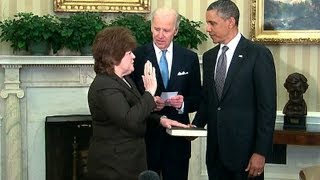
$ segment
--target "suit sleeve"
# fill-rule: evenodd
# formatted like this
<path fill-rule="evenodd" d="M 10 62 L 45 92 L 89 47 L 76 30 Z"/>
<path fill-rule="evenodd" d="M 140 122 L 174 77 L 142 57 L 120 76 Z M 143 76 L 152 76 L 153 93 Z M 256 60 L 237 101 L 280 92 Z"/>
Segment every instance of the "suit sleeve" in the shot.
<path fill-rule="evenodd" d="M 201 92 L 200 101 L 200 105 L 198 110 L 192 123 L 194 125 L 198 127 L 203 127 L 207 124 L 208 116 L 208 99 L 209 83 L 208 81 L 209 77 L 208 77 L 210 73 L 207 67 L 208 67 L 208 63 L 207 63 L 209 59 L 206 57 L 208 57 L 205 53 L 203 56 L 203 84 Z"/>
<path fill-rule="evenodd" d="M 188 96 L 185 97 L 184 102 L 184 112 L 189 113 L 197 111 L 199 107 L 200 100 L 201 84 L 201 80 L 200 69 L 199 60 L 197 54 L 193 53 L 192 55 L 193 55 L 192 59 L 193 59 L 191 66 L 191 75 L 189 81 L 189 89 Z"/>
<path fill-rule="evenodd" d="M 257 112 L 257 128 L 256 137 L 255 152 L 260 154 L 266 156 L 272 146 L 273 142 L 273 135 L 276 116 L 276 75 L 273 57 L 269 49 L 263 47 L 263 49 L 259 52 L 258 59 L 260 60 L 256 61 L 254 71 L 254 82 L 256 94 Z"/>
<path fill-rule="evenodd" d="M 123 128 L 136 133 L 140 134 L 145 132 L 145 120 L 148 115 L 152 112 L 156 105 L 155 104 L 153 97 L 150 93 L 146 92 L 140 97 L 139 101 L 134 104 L 129 104 L 128 100 L 125 96 L 119 89 L 113 88 L 101 89 L 98 95 L 100 99 L 101 107 L 106 110 L 111 110 L 105 112 L 107 117 L 114 123 Z"/>

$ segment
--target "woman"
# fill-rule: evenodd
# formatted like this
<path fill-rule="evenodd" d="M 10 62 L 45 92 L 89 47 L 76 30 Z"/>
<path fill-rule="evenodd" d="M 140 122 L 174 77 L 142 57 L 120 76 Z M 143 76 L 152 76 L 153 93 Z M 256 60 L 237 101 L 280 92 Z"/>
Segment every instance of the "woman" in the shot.
<path fill-rule="evenodd" d="M 187 126 L 166 118 L 150 114 L 156 106 L 153 95 L 154 96 L 157 86 L 154 68 L 149 61 L 145 65 L 143 80 L 146 92 L 141 95 L 128 75 L 134 70 L 133 64 L 135 56 L 131 51 L 136 47 L 136 42 L 130 31 L 123 27 L 109 27 L 98 33 L 93 44 L 93 57 L 95 61 L 94 68 L 96 76 L 89 89 L 88 96 L 88 102 L 93 121 L 93 134 L 89 150 L 88 161 L 88 179 L 123 180 L 137 180 L 140 173 L 146 169 L 146 154 L 144 137 L 146 126 L 145 118 L 152 115 L 151 120 L 167 128 L 174 126 L 187 127 Z"/>

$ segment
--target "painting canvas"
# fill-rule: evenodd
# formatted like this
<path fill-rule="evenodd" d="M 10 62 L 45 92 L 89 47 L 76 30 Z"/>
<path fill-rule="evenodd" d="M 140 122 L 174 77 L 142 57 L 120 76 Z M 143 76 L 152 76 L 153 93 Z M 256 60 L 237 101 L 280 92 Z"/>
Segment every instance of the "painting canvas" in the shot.
<path fill-rule="evenodd" d="M 254 41 L 258 41 L 263 42 L 267 44 L 296 44 L 300 43 L 307 44 L 319 43 L 320 33 L 320 23 L 319 19 L 320 15 L 320 0 L 252 0 L 251 11 L 251 36 Z"/>

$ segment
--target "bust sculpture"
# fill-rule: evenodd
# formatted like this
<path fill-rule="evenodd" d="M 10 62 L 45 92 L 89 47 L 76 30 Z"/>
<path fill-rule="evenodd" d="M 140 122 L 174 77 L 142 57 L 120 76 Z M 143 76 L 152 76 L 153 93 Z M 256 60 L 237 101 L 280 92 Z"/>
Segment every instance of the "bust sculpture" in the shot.
<path fill-rule="evenodd" d="M 303 100 L 303 95 L 306 91 L 308 87 L 307 80 L 305 76 L 301 74 L 297 73 L 293 73 L 288 76 L 284 84 L 284 86 L 287 90 L 289 94 L 289 99 L 285 106 L 283 110 L 284 115 L 297 116 L 303 116 L 307 114 L 307 108 L 304 98 Z"/>
<path fill-rule="evenodd" d="M 303 95 L 306 91 L 308 88 L 307 80 L 305 76 L 299 73 L 291 73 L 287 78 L 284 84 L 284 86 L 289 94 L 289 99 L 285 106 L 283 110 L 283 112 L 285 115 L 285 126 L 288 122 L 290 125 L 295 124 L 299 125 L 304 125 L 303 129 L 305 129 L 305 116 L 307 115 L 307 106 L 305 100 L 303 99 Z"/>

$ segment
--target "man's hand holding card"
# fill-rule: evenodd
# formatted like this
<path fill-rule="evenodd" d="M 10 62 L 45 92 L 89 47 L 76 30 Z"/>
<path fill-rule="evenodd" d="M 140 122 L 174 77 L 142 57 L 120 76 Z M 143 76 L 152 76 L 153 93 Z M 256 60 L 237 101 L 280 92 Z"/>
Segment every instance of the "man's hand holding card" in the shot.
<path fill-rule="evenodd" d="M 178 95 L 178 92 L 163 92 L 162 91 L 161 96 L 160 98 L 164 101 L 166 102 L 168 100 L 173 97 Z"/>
<path fill-rule="evenodd" d="M 179 109 L 180 107 L 181 109 L 182 105 L 184 99 L 182 95 L 178 95 L 178 92 L 162 92 L 161 97 L 161 99 L 165 102 L 165 106 L 171 106 Z"/>
<path fill-rule="evenodd" d="M 177 96 L 172 96 L 172 97 L 166 100 L 166 104 L 168 104 L 168 105 L 173 107 L 177 109 L 180 109 L 182 106 L 184 99 L 185 98 L 181 95 L 175 95 Z"/>

